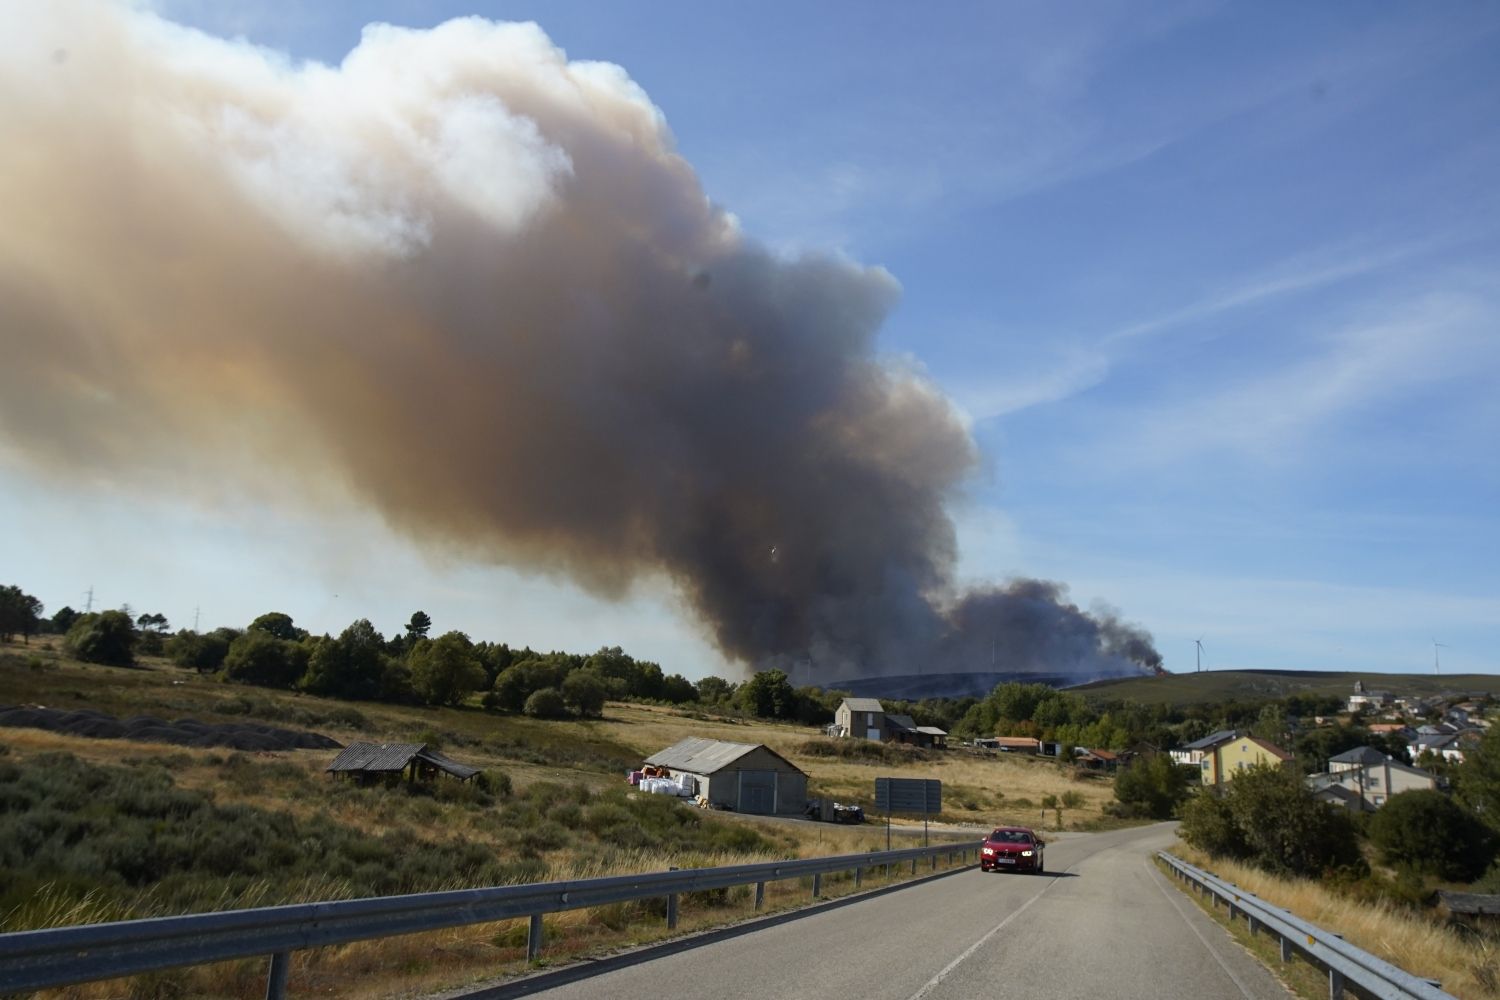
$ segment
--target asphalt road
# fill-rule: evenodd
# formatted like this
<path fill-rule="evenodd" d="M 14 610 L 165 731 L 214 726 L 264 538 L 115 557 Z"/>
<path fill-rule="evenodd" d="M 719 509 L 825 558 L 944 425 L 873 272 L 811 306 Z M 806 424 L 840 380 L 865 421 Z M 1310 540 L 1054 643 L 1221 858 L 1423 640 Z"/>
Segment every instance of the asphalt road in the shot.
<path fill-rule="evenodd" d="M 967 1000 L 971 998 L 1201 1000 L 1286 1000 L 1291 996 L 1272 975 L 1164 878 L 1149 858 L 1175 839 L 1169 824 L 1053 840 L 1046 849 L 1047 876 L 963 871 L 909 888 L 819 910 L 697 946 L 649 950 L 604 964 L 619 967 L 551 988 L 535 989 L 570 973 L 549 973 L 470 997 L 536 996 L 566 1000 L 664 1000 L 693 997 L 733 1000 L 786 998 L 857 998 L 861 1000 Z"/>

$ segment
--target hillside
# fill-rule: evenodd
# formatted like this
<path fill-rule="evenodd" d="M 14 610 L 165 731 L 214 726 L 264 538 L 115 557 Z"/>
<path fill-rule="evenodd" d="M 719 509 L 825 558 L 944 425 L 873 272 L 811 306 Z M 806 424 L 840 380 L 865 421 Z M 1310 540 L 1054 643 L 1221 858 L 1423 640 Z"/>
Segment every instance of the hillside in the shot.
<path fill-rule="evenodd" d="M 1345 696 L 1352 693 L 1355 681 L 1363 681 L 1366 687 L 1422 697 L 1454 692 L 1488 692 L 1500 694 L 1500 675 L 1478 674 L 1457 674 L 1451 675 L 1305 671 L 1241 670 L 1145 676 L 1097 681 L 1070 689 L 1094 701 L 1127 700 L 1150 704 L 1190 705 L 1231 700 L 1254 700 L 1280 698 L 1296 694 L 1311 694 Z"/>
<path fill-rule="evenodd" d="M 1049 764 L 961 752 L 935 753 L 863 745 L 874 757 L 827 756 L 833 743 L 814 729 L 649 705 L 609 703 L 601 720 L 547 721 L 469 707 L 429 708 L 337 700 L 236 685 L 149 657 L 132 669 L 86 664 L 65 658 L 47 636 L 28 645 L 0 644 L 0 704 L 100 713 L 123 723 L 99 731 L 168 731 L 133 718 L 276 727 L 325 735 L 337 741 L 422 742 L 484 770 L 484 784 L 359 788 L 325 774 L 334 749 L 250 750 L 99 738 L 25 727 L 0 730 L 0 931 L 290 902 L 868 851 L 885 848 L 883 823 L 848 826 L 710 812 L 630 789 L 623 776 L 646 756 L 691 735 L 767 744 L 808 772 L 810 793 L 871 806 L 876 776 L 938 777 L 945 781 L 944 813 L 933 821 L 934 839 L 970 840 L 975 827 L 1009 822 L 1074 827 L 1098 824 L 1112 791 L 1107 781 L 1070 780 Z M 349 997 L 452 986 L 466 976 L 524 966 L 525 922 L 304 954 L 293 969 L 293 991 Z M 666 931 L 649 901 L 548 918 L 548 956 L 559 958 L 661 937 Z M 193 995 L 256 996 L 265 989 L 260 963 L 230 963 L 193 972 L 184 986 Z M 739 892 L 683 900 L 683 930 L 748 916 L 749 899 Z M 808 892 L 794 881 L 768 887 L 770 909 L 802 904 Z M 75 993 L 82 998 L 120 995 L 120 985 L 100 984 Z M 1039 809 L 1045 795 L 1068 802 L 1061 811 Z M 835 895 L 853 888 L 832 878 L 823 891 Z M 150 983 L 128 992 L 157 996 Z"/>

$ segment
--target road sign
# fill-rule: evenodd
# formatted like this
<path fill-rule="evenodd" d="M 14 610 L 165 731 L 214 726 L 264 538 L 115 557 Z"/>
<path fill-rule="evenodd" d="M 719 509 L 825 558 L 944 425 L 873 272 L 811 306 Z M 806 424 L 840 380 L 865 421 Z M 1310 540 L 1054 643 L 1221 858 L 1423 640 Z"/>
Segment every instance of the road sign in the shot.
<path fill-rule="evenodd" d="M 887 814 L 898 812 L 905 813 L 935 814 L 941 812 L 941 780 L 930 779 L 875 778 L 876 809 Z"/>

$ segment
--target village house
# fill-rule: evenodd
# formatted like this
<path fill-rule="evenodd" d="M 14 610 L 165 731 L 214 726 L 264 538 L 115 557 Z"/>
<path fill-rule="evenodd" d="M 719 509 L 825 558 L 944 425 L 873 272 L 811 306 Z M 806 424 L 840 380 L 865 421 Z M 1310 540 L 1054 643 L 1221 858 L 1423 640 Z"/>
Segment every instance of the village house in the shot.
<path fill-rule="evenodd" d="M 882 742 L 898 742 L 925 748 L 946 748 L 948 733 L 937 727 L 919 726 L 911 716 L 902 714 L 887 714 L 878 699 L 849 697 L 842 700 L 835 712 L 835 722 L 825 730 L 830 736 L 859 738 Z"/>
<path fill-rule="evenodd" d="M 1222 730 L 1210 734 L 1200 739 L 1169 751 L 1173 763 L 1194 768 L 1196 773 L 1201 773 L 1204 761 L 1214 748 L 1237 738 L 1239 734 L 1236 730 Z"/>
<path fill-rule="evenodd" d="M 1218 744 L 1206 753 L 1201 763 L 1200 782 L 1206 786 L 1216 786 L 1227 782 L 1256 765 L 1287 766 L 1293 761 L 1292 755 L 1268 741 L 1246 735 Z"/>
<path fill-rule="evenodd" d="M 885 714 L 882 704 L 878 699 L 849 697 L 842 700 L 835 712 L 835 721 L 829 735 L 883 741 L 885 731 Z"/>
<path fill-rule="evenodd" d="M 1384 805 L 1392 795 L 1411 790 L 1436 789 L 1437 778 L 1430 772 L 1402 763 L 1366 745 L 1329 758 L 1327 773 L 1309 775 L 1306 780 L 1308 787 L 1319 799 L 1360 811 L 1373 811 Z"/>

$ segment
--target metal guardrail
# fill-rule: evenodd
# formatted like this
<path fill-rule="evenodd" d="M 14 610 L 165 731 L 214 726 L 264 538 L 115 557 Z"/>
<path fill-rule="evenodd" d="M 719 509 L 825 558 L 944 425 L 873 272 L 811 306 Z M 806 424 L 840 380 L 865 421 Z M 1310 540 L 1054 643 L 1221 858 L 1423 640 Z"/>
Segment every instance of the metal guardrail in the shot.
<path fill-rule="evenodd" d="M 812 898 L 820 897 L 822 875 L 853 870 L 857 888 L 866 870 L 910 863 L 912 875 L 924 860 L 935 870 L 941 857 L 950 865 L 957 856 L 967 866 L 970 852 L 977 858 L 978 842 L 788 861 L 342 901 L 308 903 L 0 934 L 0 995 L 248 957 L 270 956 L 266 998 L 276 1000 L 285 996 L 290 954 L 299 950 L 467 925 L 530 917 L 527 960 L 536 959 L 543 944 L 543 914 L 666 896 L 668 928 L 676 928 L 679 894 L 755 884 L 755 910 L 763 908 L 766 883 L 812 876 Z"/>
<path fill-rule="evenodd" d="M 1210 895 L 1215 908 L 1222 902 L 1228 906 L 1229 919 L 1244 915 L 1252 936 L 1264 930 L 1279 936 L 1281 961 L 1288 962 L 1296 952 L 1328 971 L 1330 1000 L 1341 1000 L 1346 988 L 1383 1000 L 1456 1000 L 1452 995 L 1443 991 L 1438 982 L 1415 976 L 1343 940 L 1341 936 L 1324 930 L 1233 885 L 1164 851 L 1157 853 L 1173 873 L 1200 891 Z"/>

